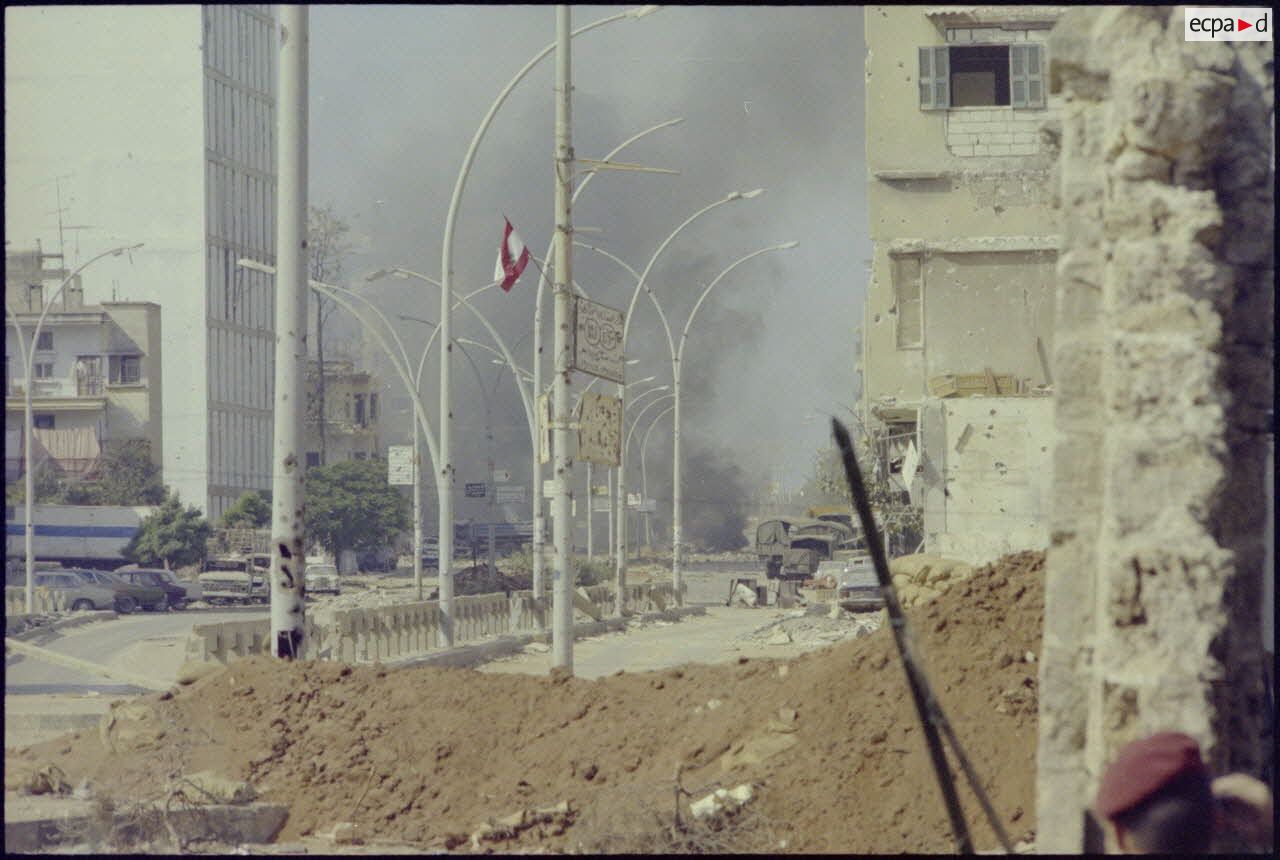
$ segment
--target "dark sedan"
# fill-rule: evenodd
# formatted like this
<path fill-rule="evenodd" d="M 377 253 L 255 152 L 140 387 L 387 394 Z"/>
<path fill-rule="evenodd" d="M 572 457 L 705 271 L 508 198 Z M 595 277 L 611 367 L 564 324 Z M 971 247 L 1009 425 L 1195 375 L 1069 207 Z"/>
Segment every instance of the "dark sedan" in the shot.
<path fill-rule="evenodd" d="M 188 597 L 186 588 L 179 583 L 170 571 L 159 569 L 143 569 L 117 570 L 114 575 L 133 585 L 161 588 L 165 594 L 165 600 L 161 604 L 147 607 L 159 611 L 171 608 L 178 610 L 185 609 Z"/>

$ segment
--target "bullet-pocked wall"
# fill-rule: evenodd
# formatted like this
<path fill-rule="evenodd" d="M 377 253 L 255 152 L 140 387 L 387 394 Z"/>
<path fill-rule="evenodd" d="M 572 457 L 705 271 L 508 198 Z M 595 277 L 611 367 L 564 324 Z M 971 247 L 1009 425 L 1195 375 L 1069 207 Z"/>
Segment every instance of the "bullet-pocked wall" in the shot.
<path fill-rule="evenodd" d="M 1262 773 L 1263 642 L 1259 611 L 1270 576 L 1264 571 L 1273 347 L 1273 179 L 1271 43 L 1185 42 L 1182 12 L 1166 6 L 1074 9 L 1060 19 L 1049 40 L 1051 91 L 1061 97 L 1062 125 L 1056 185 L 1063 242 L 1058 266 L 1054 369 L 1057 401 L 1052 540 L 1048 561 L 1037 782 L 1038 851 L 1067 852 L 1102 848 L 1085 817 L 1101 771 L 1120 744 L 1157 730 L 1175 728 L 1198 737 L 1214 769 Z"/>

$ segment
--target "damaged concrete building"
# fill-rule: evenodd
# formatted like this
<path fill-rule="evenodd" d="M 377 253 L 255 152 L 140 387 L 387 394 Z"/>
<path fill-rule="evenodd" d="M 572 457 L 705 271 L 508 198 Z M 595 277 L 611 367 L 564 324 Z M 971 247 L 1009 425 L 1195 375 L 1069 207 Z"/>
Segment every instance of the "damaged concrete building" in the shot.
<path fill-rule="evenodd" d="M 922 511 L 925 549 L 979 563 L 1013 550 L 1046 546 L 1053 415 L 1050 357 L 1053 347 L 1055 270 L 1059 240 L 1049 187 L 1053 154 L 1042 128 L 1056 116 L 1046 87 L 1046 37 L 1065 7 L 1007 6 L 960 7 L 892 6 L 866 8 L 866 110 L 868 187 L 873 258 L 865 308 L 861 360 L 863 425 L 875 441 L 878 463 Z"/>

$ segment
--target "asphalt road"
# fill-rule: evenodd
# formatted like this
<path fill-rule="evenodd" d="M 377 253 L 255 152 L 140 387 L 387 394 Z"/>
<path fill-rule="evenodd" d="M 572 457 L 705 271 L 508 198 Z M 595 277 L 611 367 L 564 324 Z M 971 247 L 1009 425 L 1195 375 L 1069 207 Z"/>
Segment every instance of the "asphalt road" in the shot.
<path fill-rule="evenodd" d="M 161 613 L 141 612 L 93 623 L 66 631 L 42 646 L 56 652 L 168 683 L 172 682 L 183 660 L 187 636 L 195 625 L 268 616 L 263 612 L 190 611 Z M 23 655 L 7 653 L 5 669 L 5 695 L 96 692 L 105 695 L 125 695 L 147 692 L 135 686 Z"/>

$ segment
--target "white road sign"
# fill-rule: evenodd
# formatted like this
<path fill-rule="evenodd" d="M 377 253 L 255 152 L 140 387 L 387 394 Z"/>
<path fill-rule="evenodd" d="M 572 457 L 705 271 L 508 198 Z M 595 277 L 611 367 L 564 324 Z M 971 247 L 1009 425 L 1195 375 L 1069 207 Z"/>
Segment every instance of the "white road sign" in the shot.
<path fill-rule="evenodd" d="M 388 482 L 392 485 L 405 485 L 412 486 L 414 481 L 413 458 L 413 446 L 388 446 Z"/>
<path fill-rule="evenodd" d="M 512 475 L 509 470 L 501 469 L 495 469 L 493 472 L 493 481 L 496 483 L 509 483 L 512 479 Z"/>
<path fill-rule="evenodd" d="M 576 296 L 575 301 L 575 316 L 573 358 L 573 368 L 619 383 L 624 382 L 624 360 L 622 338 L 624 315 L 622 311 Z"/>
<path fill-rule="evenodd" d="M 495 488 L 496 492 L 496 502 L 499 504 L 510 504 L 523 503 L 525 500 L 525 487 L 522 485 L 500 485 Z"/>
<path fill-rule="evenodd" d="M 600 465 L 615 466 L 619 465 L 622 430 L 622 403 L 620 398 L 588 392 L 582 397 L 578 434 L 578 459 Z"/>

